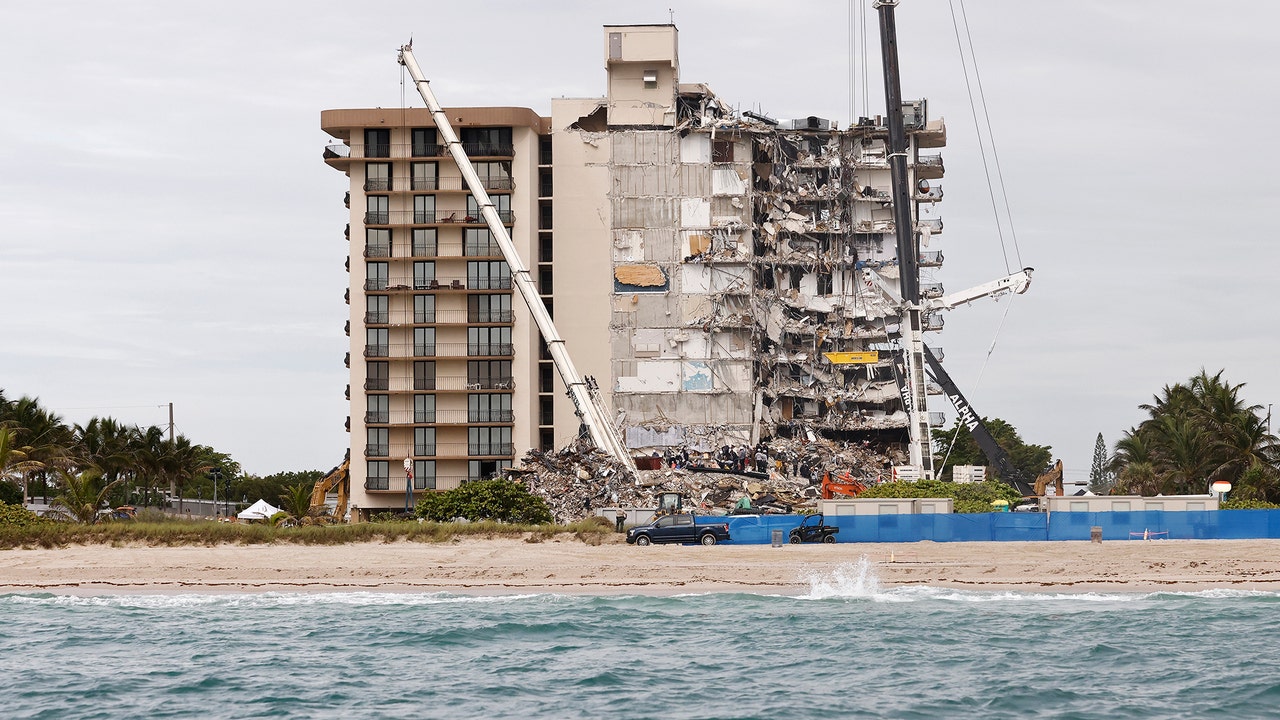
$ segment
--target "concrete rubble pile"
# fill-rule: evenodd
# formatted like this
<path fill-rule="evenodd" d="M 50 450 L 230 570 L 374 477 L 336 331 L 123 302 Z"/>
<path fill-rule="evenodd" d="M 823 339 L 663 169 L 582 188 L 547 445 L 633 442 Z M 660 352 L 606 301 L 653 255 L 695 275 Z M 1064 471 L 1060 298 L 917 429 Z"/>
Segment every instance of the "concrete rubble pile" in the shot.
<path fill-rule="evenodd" d="M 891 464 L 901 464 L 903 458 L 871 443 L 776 438 L 753 448 L 746 462 L 747 470 L 740 471 L 729 461 L 715 459 L 719 453 L 699 452 L 688 453 L 670 452 L 649 459 L 648 465 L 662 465 L 659 469 L 640 470 L 636 479 L 629 478 L 617 460 L 582 440 L 557 452 L 528 451 L 519 467 L 508 471 L 510 476 L 526 484 L 531 492 L 545 501 L 557 523 L 570 523 L 595 514 L 602 508 L 656 508 L 661 493 L 680 493 L 684 509 L 706 514 L 730 514 L 744 497 L 749 497 L 753 513 L 795 513 L 816 508 L 823 474 L 848 475 L 868 483 L 889 480 Z M 767 457 L 757 472 L 754 458 L 758 450 Z"/>

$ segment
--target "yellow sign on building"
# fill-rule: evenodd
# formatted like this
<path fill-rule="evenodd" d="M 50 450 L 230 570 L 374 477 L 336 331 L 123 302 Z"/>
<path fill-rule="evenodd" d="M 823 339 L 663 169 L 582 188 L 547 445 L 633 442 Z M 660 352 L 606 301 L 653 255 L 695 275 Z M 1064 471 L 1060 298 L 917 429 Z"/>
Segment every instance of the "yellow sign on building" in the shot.
<path fill-rule="evenodd" d="M 879 355 L 878 351 L 869 351 L 865 352 L 828 352 L 823 354 L 830 363 L 837 365 L 858 364 L 869 364 L 879 362 Z"/>

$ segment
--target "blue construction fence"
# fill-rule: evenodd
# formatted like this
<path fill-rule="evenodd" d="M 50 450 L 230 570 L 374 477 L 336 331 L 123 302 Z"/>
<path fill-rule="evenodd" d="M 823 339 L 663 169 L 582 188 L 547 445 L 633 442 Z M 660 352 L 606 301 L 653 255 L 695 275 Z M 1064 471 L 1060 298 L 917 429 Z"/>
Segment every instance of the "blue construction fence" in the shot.
<path fill-rule="evenodd" d="M 1090 540 L 1092 527 L 1101 527 L 1103 540 L 1158 539 L 1247 539 L 1280 538 L 1280 510 L 1227 510 L 1223 511 L 1158 511 L 948 514 L 919 514 L 827 516 L 824 524 L 838 526 L 837 542 L 848 543 L 936 541 L 941 542 L 987 541 Z M 790 530 L 798 526 L 803 515 L 761 515 L 706 518 L 699 521 L 728 521 L 732 544 L 761 544 L 772 543 L 772 530 L 781 530 L 784 543 Z"/>

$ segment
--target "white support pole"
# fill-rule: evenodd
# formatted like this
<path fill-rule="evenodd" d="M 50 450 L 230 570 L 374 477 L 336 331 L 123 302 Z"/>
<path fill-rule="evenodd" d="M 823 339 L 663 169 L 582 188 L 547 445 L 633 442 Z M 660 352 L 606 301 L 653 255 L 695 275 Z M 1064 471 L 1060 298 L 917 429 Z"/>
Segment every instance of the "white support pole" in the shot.
<path fill-rule="evenodd" d="M 636 469 L 634 462 L 606 413 L 574 366 L 530 275 L 519 256 L 508 232 L 444 112 L 434 96 L 414 57 L 410 46 L 402 46 L 398 61 L 406 67 L 415 84 L 481 212 L 510 269 L 513 284 L 520 293 L 545 341 L 550 355 L 575 405 L 575 410 L 597 447 L 613 456 L 633 475 Z"/>

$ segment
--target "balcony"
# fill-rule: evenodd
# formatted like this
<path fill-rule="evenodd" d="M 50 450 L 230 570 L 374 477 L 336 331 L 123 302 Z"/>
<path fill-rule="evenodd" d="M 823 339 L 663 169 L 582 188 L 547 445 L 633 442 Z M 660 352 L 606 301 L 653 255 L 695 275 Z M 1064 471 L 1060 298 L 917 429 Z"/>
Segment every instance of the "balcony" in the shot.
<path fill-rule="evenodd" d="M 913 199 L 918 202 L 937 202 L 942 200 L 944 195 L 943 188 L 941 185 L 932 185 L 926 180 L 917 181 L 917 186 L 913 195 Z"/>
<path fill-rule="evenodd" d="M 364 420 L 366 424 L 388 424 L 390 419 L 389 412 L 385 411 L 373 411 L 369 412 L 366 412 Z"/>
<path fill-rule="evenodd" d="M 941 313 L 934 312 L 926 314 L 922 319 L 922 329 L 926 331 L 939 331 L 943 329 L 945 322 L 944 318 Z"/>
<path fill-rule="evenodd" d="M 916 159 L 915 166 L 915 175 L 917 179 L 935 179 L 942 178 L 945 172 L 942 156 L 938 154 L 932 155 L 919 155 Z"/>
<path fill-rule="evenodd" d="M 462 147 L 464 151 L 470 158 L 485 157 L 509 157 L 514 155 L 514 149 L 511 144 L 491 143 L 462 143 Z"/>
<path fill-rule="evenodd" d="M 389 389 L 390 383 L 388 378 L 367 378 L 363 386 L 365 390 L 378 390 L 385 391 Z"/>
<path fill-rule="evenodd" d="M 423 177 L 408 179 L 407 184 L 413 191 L 465 191 L 469 189 L 462 177 Z M 511 177 L 480 177 L 482 185 L 486 191 L 509 191 L 514 189 L 514 183 Z M 402 177 L 400 187 L 405 187 L 405 181 Z"/>
<path fill-rule="evenodd" d="M 511 310 L 493 310 L 483 311 L 467 310 L 466 322 L 471 323 L 513 323 L 513 314 Z"/>
<path fill-rule="evenodd" d="M 463 224 L 468 225 L 485 225 L 485 221 L 477 209 L 475 215 L 468 215 L 459 211 L 451 211 L 447 213 L 437 210 L 379 210 L 365 212 L 363 224 L 372 226 L 433 225 Z M 513 224 L 515 214 L 510 210 L 497 210 L 500 220 L 505 224 Z"/>
<path fill-rule="evenodd" d="M 390 457 L 388 444 L 367 444 L 365 447 L 365 457 Z"/>
<path fill-rule="evenodd" d="M 922 298 L 929 298 L 929 299 L 942 297 L 944 294 L 944 286 L 940 283 L 923 283 L 920 287 L 920 294 Z"/>
<path fill-rule="evenodd" d="M 364 357 L 375 358 L 385 358 L 390 356 L 389 351 L 389 346 L 385 344 L 371 344 L 365 346 L 364 353 Z"/>
<path fill-rule="evenodd" d="M 509 456 L 513 454 L 513 443 L 471 443 L 467 445 L 467 453 L 469 457 L 482 456 Z"/>
<path fill-rule="evenodd" d="M 473 391 L 486 390 L 509 391 L 515 388 L 514 380 L 509 377 L 471 378 L 464 376 L 437 376 L 435 377 L 395 378 L 389 388 L 391 392 L 446 391 Z"/>
<path fill-rule="evenodd" d="M 466 476 L 438 476 L 432 477 L 414 477 L 413 482 L 414 491 L 448 490 L 455 489 L 468 480 Z M 406 479 L 402 474 L 398 477 L 369 477 L 365 483 L 365 492 L 372 492 L 405 495 L 406 489 Z"/>
<path fill-rule="evenodd" d="M 365 357 L 424 358 L 500 357 L 513 357 L 514 345 L 509 343 L 421 342 L 412 343 L 395 343 L 388 345 L 366 345 Z"/>
<path fill-rule="evenodd" d="M 392 248 L 390 243 L 366 243 L 364 250 L 364 257 L 369 258 L 390 258 L 392 254 Z"/>
<path fill-rule="evenodd" d="M 389 191 L 393 190 L 393 181 L 389 178 L 368 178 L 363 185 L 363 189 L 367 192 Z"/>
<path fill-rule="evenodd" d="M 469 343 L 467 346 L 467 355 L 471 357 L 482 356 L 487 356 L 508 357 L 513 355 L 513 345 L 510 343 Z"/>
<path fill-rule="evenodd" d="M 367 312 L 364 318 L 365 325 L 389 324 L 389 313 L 385 312 Z"/>
<path fill-rule="evenodd" d="M 497 242 L 468 242 L 464 243 L 463 252 L 464 256 L 469 257 L 503 257 L 502 251 Z"/>
<path fill-rule="evenodd" d="M 943 255 L 941 251 L 930 251 L 920 253 L 918 261 L 919 266 L 924 267 L 940 267 L 943 263 Z"/>
<path fill-rule="evenodd" d="M 924 233 L 926 232 L 931 235 L 937 235 L 942 233 L 943 229 L 943 222 L 941 218 L 931 218 L 918 220 L 915 228 L 916 232 Z"/>
<path fill-rule="evenodd" d="M 928 412 L 928 422 L 931 427 L 939 428 L 945 426 L 946 422 L 946 415 L 942 412 Z"/>
<path fill-rule="evenodd" d="M 514 414 L 512 410 L 494 410 L 467 410 L 466 422 L 471 423 L 512 423 Z"/>

